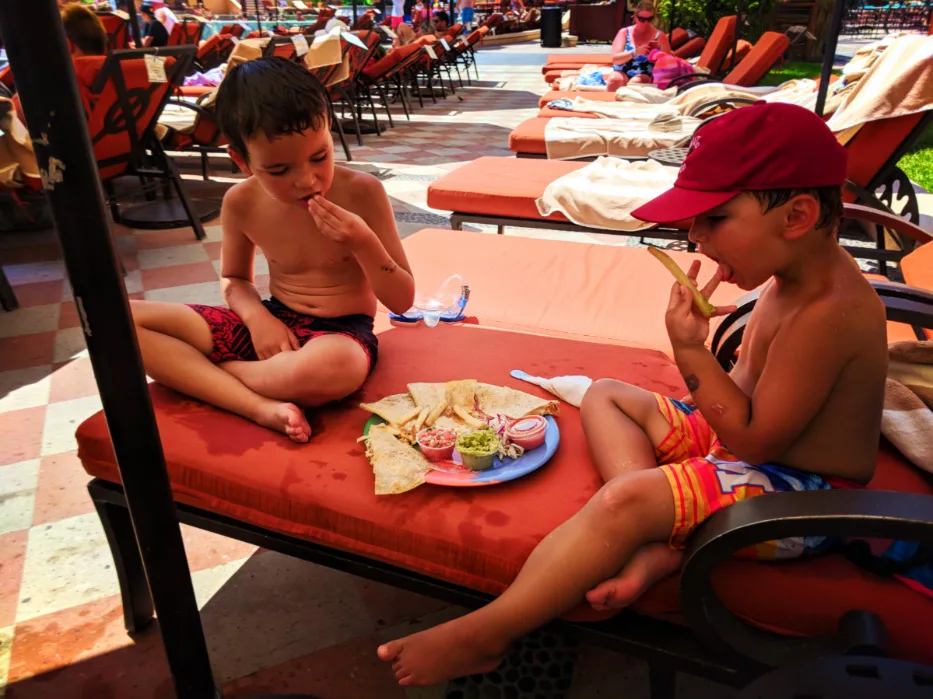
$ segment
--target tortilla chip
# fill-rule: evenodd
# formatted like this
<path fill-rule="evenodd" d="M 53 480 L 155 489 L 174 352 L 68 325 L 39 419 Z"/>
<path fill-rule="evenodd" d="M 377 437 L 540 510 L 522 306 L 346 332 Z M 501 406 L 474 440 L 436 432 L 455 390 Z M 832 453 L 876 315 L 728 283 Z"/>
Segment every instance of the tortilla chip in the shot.
<path fill-rule="evenodd" d="M 483 429 L 488 427 L 488 424 L 485 418 L 477 415 L 475 410 L 470 410 L 458 405 L 453 407 L 454 413 L 468 425 L 476 429 Z"/>
<path fill-rule="evenodd" d="M 449 429 L 453 431 L 458 435 L 465 434 L 473 431 L 476 429 L 465 423 L 459 416 L 453 416 L 441 415 L 436 419 L 434 426 L 440 428 Z"/>
<path fill-rule="evenodd" d="M 428 413 L 422 423 L 427 426 L 432 426 L 437 418 L 443 413 L 447 406 L 447 389 L 444 383 L 412 383 L 407 385 L 415 404 L 421 408 L 428 407 Z"/>
<path fill-rule="evenodd" d="M 430 462 L 417 450 L 404 444 L 392 435 L 390 428 L 385 425 L 375 425 L 369 430 L 367 442 L 367 455 L 372 465 L 375 478 L 375 495 L 397 494 L 409 491 L 425 482 L 425 475 L 431 468 Z"/>
<path fill-rule="evenodd" d="M 360 404 L 360 407 L 382 418 L 392 425 L 401 426 L 418 416 L 422 410 L 414 402 L 409 394 L 396 394 L 384 398 L 376 403 Z"/>
<path fill-rule="evenodd" d="M 446 384 L 448 402 L 451 407 L 456 406 L 460 406 L 472 410 L 475 406 L 475 391 L 478 384 L 474 378 L 469 380 L 451 381 Z"/>
<path fill-rule="evenodd" d="M 515 389 L 482 383 L 478 383 L 476 389 L 476 397 L 479 409 L 490 417 L 499 414 L 515 419 L 531 415 L 559 415 L 559 402 L 555 400 L 547 400 Z"/>

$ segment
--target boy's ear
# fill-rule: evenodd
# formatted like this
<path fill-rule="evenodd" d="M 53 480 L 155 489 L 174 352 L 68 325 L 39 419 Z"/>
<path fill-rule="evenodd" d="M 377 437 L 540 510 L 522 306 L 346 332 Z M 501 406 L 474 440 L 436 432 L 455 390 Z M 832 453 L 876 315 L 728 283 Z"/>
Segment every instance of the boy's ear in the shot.
<path fill-rule="evenodd" d="M 784 236 L 788 240 L 797 240 L 814 228 L 819 220 L 820 206 L 816 198 L 808 194 L 800 194 L 789 201 L 786 206 Z"/>
<path fill-rule="evenodd" d="M 227 153 L 243 173 L 251 176 L 252 173 L 245 159 L 234 149 L 228 146 L 227 149 Z"/>

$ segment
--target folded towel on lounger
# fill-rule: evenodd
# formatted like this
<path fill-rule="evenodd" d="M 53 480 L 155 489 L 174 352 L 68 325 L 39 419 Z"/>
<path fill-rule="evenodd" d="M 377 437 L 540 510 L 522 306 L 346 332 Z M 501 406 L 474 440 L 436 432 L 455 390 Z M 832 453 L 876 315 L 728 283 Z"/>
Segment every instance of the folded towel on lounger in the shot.
<path fill-rule="evenodd" d="M 677 168 L 664 166 L 652 160 L 634 162 L 610 157 L 601 157 L 592 163 L 556 179 L 548 185 L 543 194 L 536 202 L 539 213 L 544 217 L 558 211 L 578 225 L 601 229 L 633 232 L 650 228 L 654 225 L 631 217 L 632 211 L 671 187 L 677 175 Z"/>
<path fill-rule="evenodd" d="M 889 371 L 885 389 L 884 410 L 882 420 L 882 431 L 885 437 L 912 463 L 929 473 L 933 473 L 933 341 L 918 341 L 891 344 L 889 351 Z"/>

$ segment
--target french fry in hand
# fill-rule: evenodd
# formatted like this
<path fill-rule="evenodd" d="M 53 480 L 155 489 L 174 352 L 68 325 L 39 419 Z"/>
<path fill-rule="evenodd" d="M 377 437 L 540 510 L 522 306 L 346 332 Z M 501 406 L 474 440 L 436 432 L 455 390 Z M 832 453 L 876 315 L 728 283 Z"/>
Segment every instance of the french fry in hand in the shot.
<path fill-rule="evenodd" d="M 670 256 L 658 248 L 649 246 L 648 251 L 665 266 L 678 282 L 687 287 L 691 292 L 693 296 L 694 302 L 701 314 L 708 318 L 712 317 L 715 312 L 715 308 L 704 295 L 700 291 L 693 280 L 689 278 L 685 272 L 678 266 Z"/>

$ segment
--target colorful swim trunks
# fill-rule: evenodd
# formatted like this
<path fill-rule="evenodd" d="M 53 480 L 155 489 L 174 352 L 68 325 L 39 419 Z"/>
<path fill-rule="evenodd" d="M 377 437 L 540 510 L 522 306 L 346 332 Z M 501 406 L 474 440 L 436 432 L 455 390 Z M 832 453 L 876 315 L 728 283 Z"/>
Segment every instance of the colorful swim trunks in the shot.
<path fill-rule="evenodd" d="M 275 297 L 263 301 L 264 306 L 293 332 L 302 347 L 310 340 L 323 335 L 334 334 L 344 335 L 356 341 L 367 355 L 369 362 L 369 373 L 373 372 L 378 356 L 378 341 L 373 331 L 373 317 L 362 314 L 349 315 L 335 318 L 318 318 L 293 311 Z M 237 360 L 258 361 L 249 330 L 240 318 L 232 311 L 226 308 L 194 304 L 187 304 L 206 320 L 211 329 L 213 346 L 209 359 L 214 363 Z"/>
<path fill-rule="evenodd" d="M 737 459 L 723 444 L 697 409 L 679 401 L 656 394 L 659 411 L 671 426 L 671 430 L 656 450 L 656 457 L 661 469 L 667 477 L 674 496 L 675 521 L 670 540 L 672 548 L 683 548 L 685 541 L 698 525 L 719 510 L 743 500 L 767 493 L 862 487 L 849 481 L 825 477 L 776 464 L 751 465 Z M 796 558 L 828 549 L 838 543 L 825 537 L 800 537 L 758 544 L 751 550 L 742 552 L 740 556 L 767 560 Z"/>

